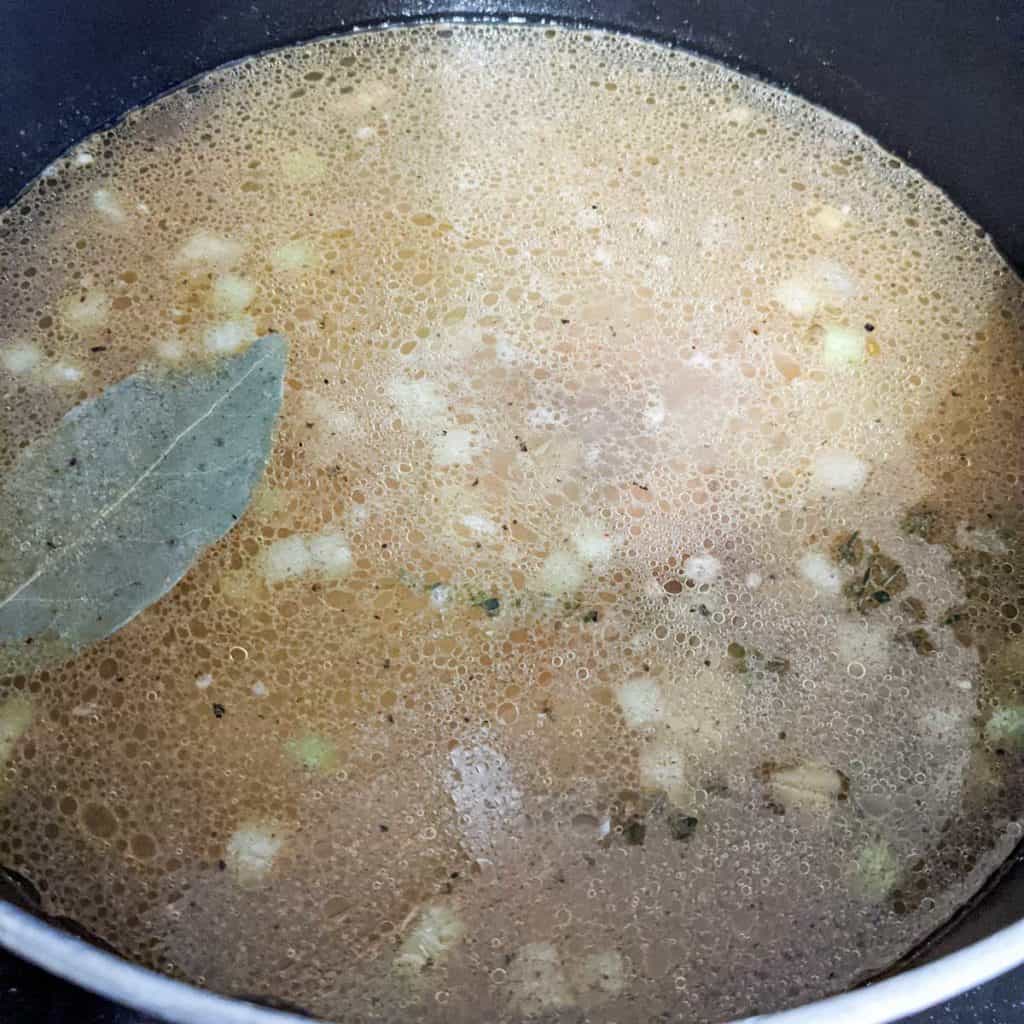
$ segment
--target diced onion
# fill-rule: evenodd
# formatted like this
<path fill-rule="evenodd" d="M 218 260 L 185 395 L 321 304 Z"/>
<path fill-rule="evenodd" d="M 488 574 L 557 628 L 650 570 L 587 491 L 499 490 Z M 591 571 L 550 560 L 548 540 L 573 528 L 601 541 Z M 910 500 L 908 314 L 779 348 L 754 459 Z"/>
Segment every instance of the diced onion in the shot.
<path fill-rule="evenodd" d="M 575 1003 L 574 995 L 565 974 L 555 947 L 551 943 L 538 942 L 527 944 L 521 948 L 509 968 L 509 980 L 514 992 L 513 999 L 524 1013 L 534 1014 L 547 1010 L 565 1009 Z"/>
<path fill-rule="evenodd" d="M 559 550 L 547 555 L 535 579 L 536 586 L 542 593 L 557 597 L 573 593 L 582 585 L 587 575 L 586 567 L 569 551 Z"/>
<path fill-rule="evenodd" d="M 842 369 L 865 362 L 867 345 L 863 331 L 836 325 L 828 325 L 823 330 L 823 355 L 825 365 L 831 369 Z"/>
<path fill-rule="evenodd" d="M 179 260 L 186 263 L 203 264 L 227 267 L 237 262 L 244 252 L 244 246 L 237 241 L 213 235 L 205 231 L 198 231 L 179 250 Z"/>
<path fill-rule="evenodd" d="M 471 431 L 463 428 L 450 428 L 434 441 L 434 462 L 440 466 L 464 465 L 470 463 L 474 457 L 478 448 L 478 444 Z"/>
<path fill-rule="evenodd" d="M 226 844 L 224 857 L 227 867 L 237 882 L 244 886 L 256 885 L 269 874 L 284 843 L 284 837 L 277 823 L 245 823 L 233 833 Z"/>
<path fill-rule="evenodd" d="M 800 810 L 816 813 L 826 813 L 833 807 L 845 788 L 843 779 L 838 771 L 826 765 L 808 763 L 789 768 L 778 768 L 771 773 L 769 783 L 773 797 L 787 809 Z"/>
<path fill-rule="evenodd" d="M 833 492 L 857 493 L 862 489 L 868 477 L 869 467 L 867 463 L 848 451 L 837 449 L 832 449 L 818 452 L 814 459 L 813 481 L 821 491 Z"/>
<path fill-rule="evenodd" d="M 315 266 L 318 261 L 317 251 L 311 242 L 302 239 L 289 242 L 277 248 L 271 253 L 270 260 L 272 266 L 275 270 L 284 272 L 304 270 Z"/>
<path fill-rule="evenodd" d="M 839 233 L 845 225 L 849 217 L 849 207 L 840 209 L 827 204 L 819 209 L 811 218 L 812 227 L 819 235 L 830 237 Z"/>
<path fill-rule="evenodd" d="M 647 677 L 639 676 L 630 679 L 620 685 L 616 691 L 616 697 L 626 722 L 631 728 L 637 728 L 661 721 L 665 715 L 665 704 L 659 685 Z"/>
<path fill-rule="evenodd" d="M 865 844 L 858 854 L 854 863 L 855 889 L 873 903 L 881 903 L 895 887 L 899 881 L 901 872 L 899 861 L 889 844 L 884 839 L 876 839 Z"/>
<path fill-rule="evenodd" d="M 431 965 L 438 964 L 461 939 L 465 933 L 465 927 L 450 907 L 439 903 L 426 906 L 419 914 L 412 929 L 402 941 L 394 962 L 396 969 L 415 976 Z"/>
<path fill-rule="evenodd" d="M 86 331 L 101 326 L 107 319 L 111 306 L 111 301 L 104 291 L 92 289 L 82 294 L 75 294 L 65 299 L 61 308 L 61 316 L 67 326 L 73 330 Z"/>
<path fill-rule="evenodd" d="M 256 287 L 250 280 L 235 274 L 225 274 L 218 277 L 214 283 L 212 294 L 212 303 L 215 309 L 224 314 L 235 315 L 242 313 L 251 303 L 256 293 Z"/>
<path fill-rule="evenodd" d="M 252 318 L 245 317 L 228 321 L 210 328 L 204 334 L 204 344 L 207 351 L 217 355 L 224 355 L 237 352 L 255 340 L 256 330 Z"/>
<path fill-rule="evenodd" d="M 0 363 L 10 373 L 17 375 L 24 374 L 36 367 L 42 359 L 42 352 L 35 344 L 18 344 L 0 350 Z"/>
<path fill-rule="evenodd" d="M 596 991 L 606 996 L 614 996 L 620 994 L 625 987 L 627 976 L 625 961 L 622 955 L 616 950 L 606 950 L 590 954 L 571 970 L 571 976 L 575 987 L 583 994 Z"/>
<path fill-rule="evenodd" d="M 598 524 L 584 523 L 577 527 L 572 533 L 572 545 L 577 555 L 585 562 L 591 565 L 599 566 L 608 562 L 614 551 L 616 544 L 616 540 L 603 525 Z"/>
<path fill-rule="evenodd" d="M 273 584 L 309 575 L 329 579 L 339 579 L 347 576 L 353 566 L 353 555 L 344 537 L 335 531 L 325 531 L 317 535 L 307 536 L 298 534 L 276 541 L 265 550 L 261 557 L 261 566 L 266 582 Z"/>
<path fill-rule="evenodd" d="M 699 585 L 713 583 L 718 577 L 721 570 L 721 562 L 711 554 L 689 556 L 683 563 L 683 571 L 686 577 Z"/>
<path fill-rule="evenodd" d="M 799 569 L 804 578 L 821 591 L 836 594 L 840 592 L 842 585 L 842 578 L 836 566 L 822 552 L 812 551 L 807 553 L 800 559 Z"/>
<path fill-rule="evenodd" d="M 94 191 L 92 198 L 92 204 L 95 210 L 112 223 L 119 224 L 124 223 L 127 217 L 123 207 L 117 197 L 108 189 L 102 188 Z"/>

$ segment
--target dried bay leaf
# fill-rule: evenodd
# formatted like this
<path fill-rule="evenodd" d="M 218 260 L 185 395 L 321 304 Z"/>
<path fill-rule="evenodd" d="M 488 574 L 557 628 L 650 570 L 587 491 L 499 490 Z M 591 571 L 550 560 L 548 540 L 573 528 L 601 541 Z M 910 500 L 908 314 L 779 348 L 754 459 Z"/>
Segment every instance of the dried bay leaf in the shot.
<path fill-rule="evenodd" d="M 266 465 L 281 399 L 287 346 L 282 338 L 270 334 L 239 354 L 207 368 L 162 374 L 136 373 L 72 409 L 51 434 L 26 448 L 0 485 L 0 671 L 11 671 L 70 654 L 114 632 L 177 584 L 203 548 L 223 536 L 241 516 Z"/>

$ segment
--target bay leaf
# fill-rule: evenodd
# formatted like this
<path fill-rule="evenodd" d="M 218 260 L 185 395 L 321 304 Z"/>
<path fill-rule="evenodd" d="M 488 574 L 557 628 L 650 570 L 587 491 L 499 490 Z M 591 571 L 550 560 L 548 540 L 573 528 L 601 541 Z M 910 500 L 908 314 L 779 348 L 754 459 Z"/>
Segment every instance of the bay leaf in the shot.
<path fill-rule="evenodd" d="M 206 546 L 223 536 L 239 520 L 266 465 L 281 399 L 287 346 L 281 337 L 270 334 L 243 352 L 197 370 L 134 374 L 70 410 L 50 435 L 26 447 L 0 485 L 0 670 L 7 671 L 66 656 L 115 632 L 175 585 Z"/>

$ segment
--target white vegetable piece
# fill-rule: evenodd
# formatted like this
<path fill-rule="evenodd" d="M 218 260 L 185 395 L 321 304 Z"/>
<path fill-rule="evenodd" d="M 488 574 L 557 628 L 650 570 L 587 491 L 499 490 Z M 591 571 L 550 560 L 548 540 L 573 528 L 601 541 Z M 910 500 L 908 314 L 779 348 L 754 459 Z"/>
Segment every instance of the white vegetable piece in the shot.
<path fill-rule="evenodd" d="M 298 534 L 275 541 L 262 554 L 262 569 L 267 582 L 273 584 L 305 575 L 311 568 L 313 560 L 305 538 Z"/>
<path fill-rule="evenodd" d="M 574 554 L 565 550 L 556 550 L 546 557 L 535 578 L 535 585 L 542 593 L 557 597 L 573 593 L 583 584 L 587 575 L 587 569 Z"/>
<path fill-rule="evenodd" d="M 721 120 L 727 123 L 739 126 L 747 125 L 753 119 L 753 110 L 749 107 L 745 105 L 736 105 L 725 111 L 721 116 Z"/>
<path fill-rule="evenodd" d="M 838 370 L 861 364 L 865 361 L 867 348 L 863 331 L 837 325 L 827 325 L 823 331 L 823 351 L 824 363 L 829 369 Z"/>
<path fill-rule="evenodd" d="M 854 866 L 854 881 L 856 890 L 873 903 L 881 903 L 895 887 L 900 878 L 900 862 L 888 842 L 883 839 L 877 839 L 866 843 L 857 856 Z"/>
<path fill-rule="evenodd" d="M 967 548 L 997 556 L 1007 554 L 1009 550 L 1007 543 L 996 530 L 990 527 L 972 527 L 968 522 L 960 521 L 956 529 L 956 543 L 958 547 Z"/>
<path fill-rule="evenodd" d="M 509 982 L 514 988 L 514 1001 L 524 1013 L 531 1014 L 549 1010 L 563 1009 L 574 1005 L 575 999 L 555 947 L 549 943 L 538 942 L 524 945 L 519 951 L 509 968 Z"/>
<path fill-rule="evenodd" d="M 467 428 L 450 428 L 437 438 L 434 443 L 434 462 L 440 466 L 466 465 L 472 461 L 479 448 L 479 444 L 473 434 Z"/>
<path fill-rule="evenodd" d="M 283 155 L 281 159 L 281 165 L 284 176 L 291 181 L 298 183 L 310 183 L 321 179 L 326 175 L 328 168 L 327 162 L 310 147 L 300 147 Z"/>
<path fill-rule="evenodd" d="M 287 243 L 273 250 L 269 259 L 274 270 L 282 272 L 299 271 L 314 267 L 318 261 L 318 254 L 312 242 L 299 239 Z"/>
<path fill-rule="evenodd" d="M 571 970 L 571 980 L 577 991 L 584 995 L 591 993 L 598 993 L 604 996 L 614 996 L 621 993 L 626 984 L 626 966 L 621 954 L 613 949 L 594 953 L 587 956 Z"/>
<path fill-rule="evenodd" d="M 643 414 L 643 419 L 645 427 L 649 430 L 656 431 L 663 425 L 667 416 L 667 411 L 664 403 L 660 400 L 650 401 L 645 407 Z"/>
<path fill-rule="evenodd" d="M 174 363 L 179 361 L 184 357 L 185 351 L 184 345 L 177 339 L 163 339 L 155 344 L 155 350 L 158 357 L 164 361 Z"/>
<path fill-rule="evenodd" d="M 272 584 L 308 575 L 331 579 L 339 579 L 347 576 L 353 566 L 353 555 L 344 537 L 336 531 L 326 530 L 317 535 L 305 536 L 298 534 L 276 541 L 265 550 L 261 557 L 261 566 L 265 579 Z"/>
<path fill-rule="evenodd" d="M 666 709 L 665 703 L 660 687 L 649 677 L 639 676 L 630 679 L 620 685 L 616 691 L 616 697 L 626 722 L 631 728 L 638 728 L 661 721 L 665 717 Z"/>
<path fill-rule="evenodd" d="M 848 221 L 850 212 L 849 205 L 839 208 L 826 204 L 819 209 L 811 218 L 812 227 L 819 235 L 830 237 L 839 233 Z"/>
<path fill-rule="evenodd" d="M 465 927 L 450 907 L 444 904 L 438 903 L 427 906 L 420 912 L 412 929 L 402 942 L 394 962 L 395 968 L 407 974 L 418 974 L 429 965 L 436 964 L 443 959 L 465 934 Z"/>
<path fill-rule="evenodd" d="M 816 292 L 809 284 L 798 279 L 793 278 L 785 281 L 777 287 L 774 293 L 774 297 L 785 310 L 793 316 L 799 318 L 808 318 L 814 315 L 818 307 L 820 300 Z"/>
<path fill-rule="evenodd" d="M 17 344 L 12 346 L 3 348 L 0 352 L 0 363 L 9 373 L 17 375 L 27 373 L 38 365 L 42 358 L 42 351 L 34 344 Z"/>
<path fill-rule="evenodd" d="M 179 260 L 186 263 L 212 265 L 226 268 L 238 262 L 246 249 L 241 243 L 227 238 L 217 236 L 205 231 L 198 231 L 182 247 L 179 253 Z"/>
<path fill-rule="evenodd" d="M 857 291 L 857 284 L 846 268 L 835 260 L 818 259 L 813 261 L 809 269 L 809 275 L 817 292 L 825 302 L 840 303 L 854 296 Z"/>
<path fill-rule="evenodd" d="M 46 374 L 46 378 L 51 384 L 58 385 L 66 385 L 79 382 L 83 377 L 83 371 L 77 367 L 70 364 L 61 362 L 53 365 L 48 368 Z"/>
<path fill-rule="evenodd" d="M 472 532 L 479 535 L 492 535 L 498 533 L 498 526 L 492 521 L 481 515 L 473 514 L 466 514 L 461 517 L 461 521 L 464 526 Z"/>
<path fill-rule="evenodd" d="M 351 571 L 353 564 L 351 551 L 342 535 L 333 531 L 326 531 L 309 539 L 308 546 L 312 568 L 319 575 L 329 578 L 343 578 Z"/>
<path fill-rule="evenodd" d="M 438 584 L 431 588 L 429 600 L 432 608 L 440 612 L 445 611 L 451 604 L 453 594 L 451 586 L 443 584 Z"/>
<path fill-rule="evenodd" d="M 121 224 L 126 221 L 127 215 L 122 205 L 116 196 L 109 189 L 101 188 L 94 191 L 92 197 L 92 204 L 95 210 L 111 223 Z"/>
<path fill-rule="evenodd" d="M 276 822 L 264 823 L 245 823 L 232 834 L 225 847 L 225 860 L 228 870 L 239 884 L 246 887 L 257 885 L 269 874 L 284 843 L 283 831 Z"/>
<path fill-rule="evenodd" d="M 684 561 L 683 570 L 686 577 L 699 585 L 712 583 L 719 577 L 721 569 L 721 562 L 714 556 L 706 554 L 690 556 Z"/>
<path fill-rule="evenodd" d="M 28 698 L 17 693 L 0 703 L 0 772 L 10 759 L 17 743 L 31 725 L 33 714 L 32 704 Z"/>
<path fill-rule="evenodd" d="M 791 315 L 800 319 L 811 318 L 823 304 L 841 304 L 856 294 L 857 286 L 855 281 L 841 264 L 830 260 L 815 260 L 801 273 L 782 282 L 773 293 L 774 298 Z"/>
<path fill-rule="evenodd" d="M 617 541 L 602 524 L 584 523 L 577 527 L 572 533 L 572 545 L 576 553 L 582 561 L 592 566 L 602 566 L 610 560 L 614 552 Z"/>
<path fill-rule="evenodd" d="M 841 449 L 829 449 L 818 452 L 814 459 L 813 481 L 818 489 L 830 493 L 842 492 L 851 494 L 859 492 L 863 488 L 869 473 L 869 464 L 852 453 Z"/>
<path fill-rule="evenodd" d="M 108 317 L 111 307 L 111 301 L 104 291 L 91 289 L 83 293 L 71 295 L 64 300 L 61 307 L 61 316 L 65 324 L 73 330 L 82 331 L 93 329 L 102 325 Z"/>
<path fill-rule="evenodd" d="M 770 775 L 769 784 L 773 797 L 787 809 L 806 811 L 816 814 L 826 813 L 834 807 L 845 788 L 844 779 L 838 771 L 826 765 L 808 763 L 789 768 L 774 769 Z"/>
<path fill-rule="evenodd" d="M 800 559 L 799 568 L 800 574 L 817 589 L 824 592 L 836 594 L 840 592 L 842 585 L 842 577 L 836 566 L 822 553 L 818 551 L 810 551 Z"/>
<path fill-rule="evenodd" d="M 403 377 L 394 377 L 387 384 L 387 395 L 398 409 L 399 414 L 407 426 L 422 429 L 429 428 L 444 415 L 447 407 L 446 399 L 437 385 L 429 379 L 423 378 L 411 380 Z"/>
<path fill-rule="evenodd" d="M 256 292 L 256 285 L 249 280 L 236 274 L 223 274 L 218 277 L 214 283 L 211 300 L 213 307 L 219 312 L 229 315 L 239 315 L 251 304 Z"/>
<path fill-rule="evenodd" d="M 228 321 L 210 328 L 204 334 L 204 346 L 208 352 L 218 355 L 225 355 L 238 352 L 256 339 L 256 330 L 254 321 L 248 317 L 244 317 Z"/>

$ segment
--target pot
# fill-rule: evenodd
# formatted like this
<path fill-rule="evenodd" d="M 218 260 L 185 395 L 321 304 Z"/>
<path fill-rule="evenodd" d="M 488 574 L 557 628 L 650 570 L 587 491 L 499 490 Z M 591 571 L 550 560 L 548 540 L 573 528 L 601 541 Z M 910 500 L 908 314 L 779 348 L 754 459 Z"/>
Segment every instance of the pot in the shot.
<path fill-rule="evenodd" d="M 83 136 L 193 75 L 268 48 L 382 23 L 442 16 L 545 19 L 615 28 L 689 48 L 796 92 L 852 121 L 940 186 L 980 225 L 1016 270 L 1024 269 L 1024 114 L 1019 56 L 1024 45 L 1024 7 L 1012 0 L 983 0 L 971 5 L 936 5 L 923 0 L 894 3 L 867 0 L 851 5 L 803 3 L 799 0 L 695 0 L 691 4 L 661 0 L 483 0 L 479 3 L 433 0 L 305 0 L 300 4 L 283 0 L 182 0 L 173 4 L 126 4 L 119 0 L 95 0 L 84 6 L 13 0 L 5 6 L 5 34 L 0 46 L 0 92 L 6 101 L 0 123 L 0 206 L 6 205 L 49 162 Z M 817 1003 L 755 1019 L 761 1024 L 795 1024 L 826 1020 L 833 1024 L 882 1024 L 940 1002 L 1024 962 L 1024 866 L 1020 849 L 998 878 L 945 928 L 879 981 Z M 24 886 L 0 873 L 0 945 L 68 980 L 165 1020 L 193 1024 L 283 1024 L 308 1018 L 205 992 L 133 965 L 39 914 Z"/>

